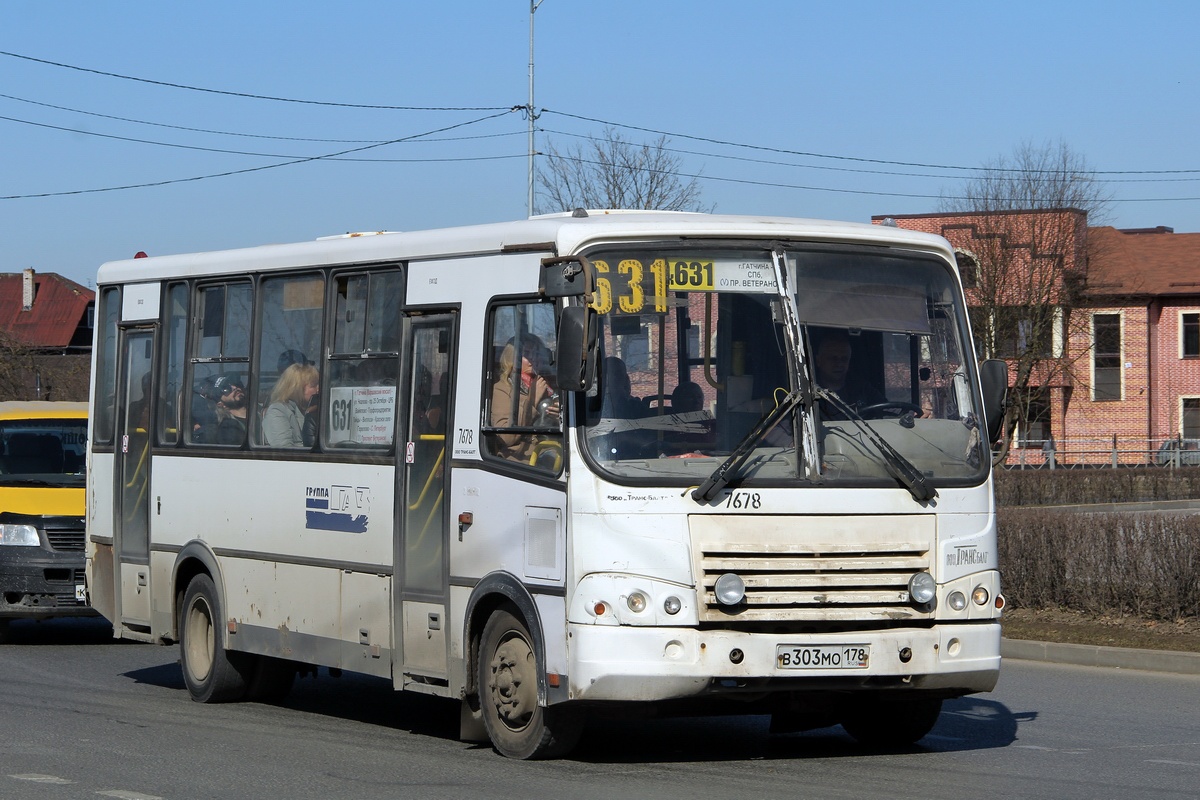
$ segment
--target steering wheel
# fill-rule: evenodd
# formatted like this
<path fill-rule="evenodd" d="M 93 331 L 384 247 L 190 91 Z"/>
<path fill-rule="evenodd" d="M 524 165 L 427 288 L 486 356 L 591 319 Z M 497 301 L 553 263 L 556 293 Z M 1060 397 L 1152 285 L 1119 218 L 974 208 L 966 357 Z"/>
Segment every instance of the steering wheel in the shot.
<path fill-rule="evenodd" d="M 924 415 L 924 411 L 920 406 L 910 402 L 900 401 L 887 401 L 871 404 L 857 410 L 860 416 L 867 417 L 872 414 L 883 411 L 893 409 L 897 411 L 893 416 L 900 416 L 906 412 L 912 412 L 917 419 Z"/>

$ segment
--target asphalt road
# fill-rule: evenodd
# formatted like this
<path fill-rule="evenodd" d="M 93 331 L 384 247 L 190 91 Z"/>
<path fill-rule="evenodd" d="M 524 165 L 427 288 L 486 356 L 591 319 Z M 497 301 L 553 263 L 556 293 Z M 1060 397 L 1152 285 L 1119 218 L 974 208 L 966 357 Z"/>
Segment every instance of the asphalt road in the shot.
<path fill-rule="evenodd" d="M 9 644 L 0 645 L 0 706 L 5 731 L 0 738 L 0 798 L 72 800 L 76 798 L 321 798 L 604 798 L 948 798 L 1196 798 L 1200 793 L 1200 677 L 1006 660 L 999 687 L 989 694 L 948 702 L 936 728 L 917 746 L 900 751 L 865 752 L 838 728 L 770 737 L 764 717 L 593 723 L 573 757 L 559 761 L 527 763 L 504 760 L 489 748 L 457 742 L 457 704 L 393 692 L 385 680 L 353 676 L 305 679 L 282 705 L 199 705 L 187 699 L 174 648 L 115 642 L 98 619 L 14 624 Z"/>

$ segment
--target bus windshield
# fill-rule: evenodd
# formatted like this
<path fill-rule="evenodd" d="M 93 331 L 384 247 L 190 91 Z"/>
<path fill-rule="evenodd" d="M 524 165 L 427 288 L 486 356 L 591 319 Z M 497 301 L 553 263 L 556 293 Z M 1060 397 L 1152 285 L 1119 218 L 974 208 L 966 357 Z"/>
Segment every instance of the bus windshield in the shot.
<path fill-rule="evenodd" d="M 85 480 L 85 458 L 87 435 L 87 419 L 30 419 L 0 421 L 0 486 L 39 485 L 58 487 L 83 487 Z"/>
<path fill-rule="evenodd" d="M 700 483 L 737 449 L 751 443 L 754 451 L 739 461 L 740 483 L 819 481 L 826 485 L 894 485 L 897 460 L 934 485 L 965 485 L 983 480 L 989 457 L 980 419 L 964 308 L 951 265 L 923 253 L 861 247 L 787 244 L 781 247 L 790 296 L 778 291 L 772 250 L 758 247 L 689 244 L 596 249 L 588 254 L 597 273 L 596 306 L 601 330 L 596 384 L 584 399 L 583 432 L 587 450 L 601 472 L 620 482 Z M 809 400 L 776 416 L 779 422 L 746 441 L 764 419 L 797 389 Z M 794 303 L 801 353 L 793 353 L 784 303 Z M 815 452 L 805 453 L 802 430 L 809 423 L 815 431 Z"/>

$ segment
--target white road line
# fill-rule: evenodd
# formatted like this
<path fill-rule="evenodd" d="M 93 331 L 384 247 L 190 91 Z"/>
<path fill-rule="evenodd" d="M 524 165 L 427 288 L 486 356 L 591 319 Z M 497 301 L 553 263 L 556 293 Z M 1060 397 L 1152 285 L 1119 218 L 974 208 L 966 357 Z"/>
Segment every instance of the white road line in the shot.
<path fill-rule="evenodd" d="M 68 785 L 76 782 L 60 777 L 51 775 L 39 774 L 14 774 L 8 776 L 9 778 L 31 782 L 47 784 L 62 785 Z"/>

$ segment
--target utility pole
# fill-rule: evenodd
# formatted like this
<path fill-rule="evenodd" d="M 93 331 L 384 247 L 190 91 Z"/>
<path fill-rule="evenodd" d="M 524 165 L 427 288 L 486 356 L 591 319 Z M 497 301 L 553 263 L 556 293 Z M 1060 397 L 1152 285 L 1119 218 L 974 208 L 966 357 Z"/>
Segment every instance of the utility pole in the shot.
<path fill-rule="evenodd" d="M 535 166 L 535 124 L 537 117 L 534 104 L 534 13 L 544 0 L 530 0 L 529 25 L 529 90 L 527 111 L 528 127 L 528 178 L 527 211 L 528 216 L 532 216 L 534 212 Z"/>

